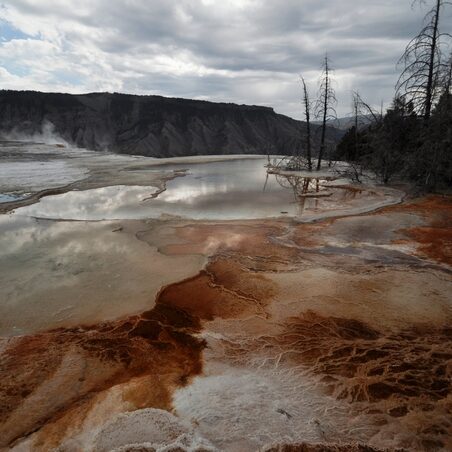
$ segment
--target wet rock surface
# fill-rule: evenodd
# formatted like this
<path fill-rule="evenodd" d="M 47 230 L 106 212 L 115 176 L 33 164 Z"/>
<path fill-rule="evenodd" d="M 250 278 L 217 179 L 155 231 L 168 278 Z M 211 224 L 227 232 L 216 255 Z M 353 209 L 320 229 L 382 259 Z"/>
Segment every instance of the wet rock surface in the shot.
<path fill-rule="evenodd" d="M 133 246 L 153 251 L 130 263 L 130 273 L 144 267 L 152 278 L 158 262 L 166 262 L 165 272 L 187 267 L 180 277 L 162 284 L 145 309 L 129 314 L 125 311 L 110 320 L 85 322 L 0 339 L 0 446 L 14 450 L 164 450 L 264 450 L 299 451 L 447 450 L 451 449 L 452 294 L 450 221 L 452 212 L 451 197 L 434 196 L 410 201 L 369 213 L 345 215 L 304 224 L 291 218 L 241 221 L 198 221 L 174 218 L 132 222 L 124 220 L 97 229 L 98 238 L 107 234 L 110 242 L 126 238 L 121 253 Z M 94 302 L 102 291 L 94 286 L 88 294 Z M 68 293 L 62 286 L 60 296 Z"/>

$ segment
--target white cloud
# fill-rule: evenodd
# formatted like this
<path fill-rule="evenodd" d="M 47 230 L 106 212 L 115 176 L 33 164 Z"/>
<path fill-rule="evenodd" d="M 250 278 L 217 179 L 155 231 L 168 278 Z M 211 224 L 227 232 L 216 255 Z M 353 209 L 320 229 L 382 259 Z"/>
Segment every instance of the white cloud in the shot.
<path fill-rule="evenodd" d="M 364 0 L 358 4 L 355 0 L 167 0 L 80 0 L 76 3 L 68 0 L 7 0 L 0 9 L 2 20 L 29 36 L 0 43 L 0 83 L 3 88 L 74 92 L 113 91 L 186 97 L 272 106 L 279 112 L 300 118 L 298 75 L 302 72 L 310 83 L 314 95 L 318 71 L 325 51 L 329 53 L 335 66 L 340 114 L 348 113 L 350 91 L 357 88 L 373 105 L 379 105 L 381 100 L 390 101 L 397 76 L 395 64 L 406 43 L 419 29 L 424 10 L 410 8 L 411 0 Z"/>

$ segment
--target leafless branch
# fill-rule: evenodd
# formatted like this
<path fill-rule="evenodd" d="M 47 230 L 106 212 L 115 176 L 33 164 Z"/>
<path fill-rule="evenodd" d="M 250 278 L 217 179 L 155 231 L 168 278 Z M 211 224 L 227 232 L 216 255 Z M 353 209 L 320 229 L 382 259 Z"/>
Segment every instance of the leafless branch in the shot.
<path fill-rule="evenodd" d="M 322 72 L 319 85 L 319 93 L 315 108 L 316 116 L 322 119 L 320 145 L 317 166 L 317 170 L 320 170 L 322 160 L 326 145 L 325 141 L 327 122 L 332 119 L 337 117 L 335 106 L 337 102 L 335 91 L 332 85 L 332 81 L 331 76 L 332 70 L 329 57 L 326 54 L 322 68 Z"/>
<path fill-rule="evenodd" d="M 425 25 L 417 36 L 410 41 L 398 63 L 403 65 L 403 70 L 396 84 L 396 95 L 405 97 L 406 101 L 411 101 L 415 107 L 417 113 L 423 116 L 425 120 L 429 119 L 433 107 L 437 101 L 441 92 L 441 73 L 444 66 L 442 60 L 442 39 L 450 37 L 449 33 L 441 32 L 439 28 L 439 21 L 442 9 L 450 1 L 440 0 L 435 0 L 433 8 L 424 16 Z M 423 0 L 416 0 L 412 5 L 413 7 L 416 3 L 423 4 L 427 3 Z"/>

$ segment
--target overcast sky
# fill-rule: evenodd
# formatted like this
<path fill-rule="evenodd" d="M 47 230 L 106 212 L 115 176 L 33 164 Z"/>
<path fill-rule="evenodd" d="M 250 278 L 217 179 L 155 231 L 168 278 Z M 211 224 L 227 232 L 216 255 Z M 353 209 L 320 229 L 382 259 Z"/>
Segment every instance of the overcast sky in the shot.
<path fill-rule="evenodd" d="M 0 89 L 29 89 L 75 93 L 101 91 L 149 94 L 271 106 L 278 112 L 301 119 L 299 74 L 303 74 L 309 83 L 312 94 L 316 93 L 320 67 L 325 51 L 331 57 L 339 102 L 338 113 L 343 116 L 351 111 L 351 90 L 358 90 L 372 105 L 389 104 L 397 77 L 396 63 L 408 41 L 419 31 L 426 8 L 411 7 L 411 0 L 122 0 L 0 0 Z M 448 11 L 442 22 L 447 25 L 452 24 L 452 14 Z"/>

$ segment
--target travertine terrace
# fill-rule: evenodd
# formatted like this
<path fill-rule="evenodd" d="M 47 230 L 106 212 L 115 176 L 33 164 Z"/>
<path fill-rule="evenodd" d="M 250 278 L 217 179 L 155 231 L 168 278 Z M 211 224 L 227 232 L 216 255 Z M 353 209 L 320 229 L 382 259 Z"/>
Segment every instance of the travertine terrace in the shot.
<path fill-rule="evenodd" d="M 8 296 L 10 316 L 2 327 L 0 379 L 0 446 L 8 450 L 26 451 L 259 450 L 451 450 L 452 280 L 452 199 L 444 195 L 414 198 L 382 187 L 349 187 L 349 191 L 364 191 L 367 204 L 377 201 L 366 213 L 352 197 L 345 197 L 340 210 L 334 199 L 334 215 L 322 206 L 302 216 L 284 214 L 267 218 L 237 219 L 195 219 L 172 215 L 149 219 L 112 219 L 105 221 L 23 220 L 37 238 L 24 249 L 10 249 L 17 256 L 31 256 L 42 272 L 27 263 L 4 272 L 3 295 Z M 167 173 L 161 175 L 169 192 L 172 181 Z M 43 259 L 38 247 L 46 247 L 49 263 Z M 42 277 L 53 283 L 51 290 L 41 281 Z M 23 316 L 13 300 L 26 307 Z M 125 179 L 120 183 L 141 185 Z M 59 302 L 65 309 L 57 312 Z"/>

